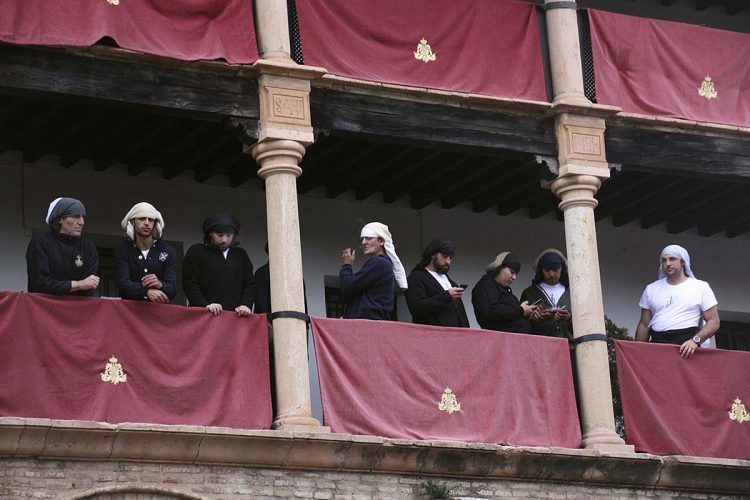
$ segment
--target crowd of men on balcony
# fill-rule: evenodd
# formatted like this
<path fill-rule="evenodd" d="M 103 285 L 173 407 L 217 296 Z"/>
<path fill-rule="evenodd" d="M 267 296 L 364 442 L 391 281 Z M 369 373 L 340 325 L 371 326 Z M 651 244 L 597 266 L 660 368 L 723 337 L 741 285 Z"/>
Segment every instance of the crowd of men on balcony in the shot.
<path fill-rule="evenodd" d="M 468 285 L 455 283 L 448 275 L 456 250 L 455 244 L 444 238 L 436 238 L 427 245 L 420 261 L 408 276 L 396 252 L 391 233 L 385 223 L 371 222 L 361 230 L 361 246 L 365 259 L 359 271 L 353 272 L 356 250 L 348 248 L 341 252 L 340 288 L 345 302 L 344 319 L 392 320 L 397 289 L 403 291 L 415 323 L 448 327 L 470 327 L 462 299 Z M 521 269 L 521 260 L 511 252 L 502 252 L 485 268 L 485 273 L 472 289 L 472 302 L 479 327 L 488 330 L 538 334 L 574 340 L 567 263 L 562 253 L 553 248 L 541 252 L 535 263 L 535 275 L 531 285 L 517 299 L 510 288 Z M 688 358 L 719 329 L 718 303 L 708 283 L 694 278 L 687 250 L 677 245 L 668 245 L 660 256 L 659 279 L 646 287 L 639 303 L 642 312 L 635 334 L 635 340 L 677 344 L 681 355 Z M 183 289 L 191 307 L 203 307 L 215 315 L 232 310 L 239 316 L 251 315 L 256 296 L 256 283 L 251 262 L 246 252 L 238 246 L 239 223 L 232 215 L 216 214 L 208 217 L 202 225 L 203 243 L 192 245 L 185 255 L 182 268 Z M 82 237 L 86 209 L 78 199 L 61 197 L 51 201 L 45 220 L 51 231 L 32 237 L 27 252 L 28 291 L 58 295 L 94 296 L 100 281 L 98 274 L 99 257 L 94 243 Z M 152 204 L 143 202 L 135 204 L 120 222 L 126 236 L 114 254 L 118 291 L 123 299 L 168 303 L 176 294 L 176 254 L 174 248 L 161 239 L 165 225 L 163 216 Z M 256 312 L 270 313 L 270 287 L 267 263 L 255 275 L 264 289 L 259 291 Z"/>

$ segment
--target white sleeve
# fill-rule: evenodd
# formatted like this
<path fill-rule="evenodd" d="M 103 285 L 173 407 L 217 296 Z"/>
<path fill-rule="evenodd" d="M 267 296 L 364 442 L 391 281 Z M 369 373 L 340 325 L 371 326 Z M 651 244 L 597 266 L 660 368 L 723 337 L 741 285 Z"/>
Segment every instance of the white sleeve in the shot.
<path fill-rule="evenodd" d="M 717 300 L 712 290 L 707 282 L 702 282 L 701 299 L 701 310 L 704 312 L 718 304 Z"/>
<path fill-rule="evenodd" d="M 649 290 L 648 285 L 644 290 L 640 299 L 639 303 L 639 307 L 642 309 L 650 310 L 651 309 L 648 292 Z"/>

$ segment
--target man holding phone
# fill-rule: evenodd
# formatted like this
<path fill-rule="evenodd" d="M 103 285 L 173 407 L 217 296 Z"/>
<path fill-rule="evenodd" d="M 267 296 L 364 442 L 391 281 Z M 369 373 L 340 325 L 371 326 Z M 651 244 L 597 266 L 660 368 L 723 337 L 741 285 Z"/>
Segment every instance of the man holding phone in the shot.
<path fill-rule="evenodd" d="M 530 286 L 524 290 L 520 299 L 540 306 L 538 313 L 530 318 L 533 333 L 548 336 L 564 338 L 571 340 L 573 336 L 570 307 L 571 309 L 568 274 L 565 259 L 561 253 L 554 249 L 544 250 L 535 263 L 535 275 Z"/>
<path fill-rule="evenodd" d="M 407 278 L 409 287 L 405 293 L 408 307 L 412 315 L 413 322 L 419 324 L 450 327 L 469 327 L 469 321 L 462 300 L 466 285 L 457 285 L 448 275 L 456 247 L 452 242 L 444 238 L 435 238 L 426 246 L 421 260 Z"/>

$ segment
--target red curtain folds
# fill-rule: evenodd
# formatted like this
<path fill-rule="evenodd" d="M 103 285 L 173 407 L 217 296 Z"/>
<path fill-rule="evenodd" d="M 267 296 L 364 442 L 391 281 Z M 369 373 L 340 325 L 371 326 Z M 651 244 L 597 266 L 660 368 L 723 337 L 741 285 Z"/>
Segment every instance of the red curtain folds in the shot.
<path fill-rule="evenodd" d="M 581 440 L 567 341 L 555 338 L 454 328 L 444 328 L 380 321 L 312 318 L 325 424 L 335 432 L 421 440 L 438 439 L 535 446 L 579 447 Z"/>
<path fill-rule="evenodd" d="M 332 74 L 366 80 L 540 101 L 547 101 L 541 58 L 540 39 L 534 5 L 510 0 L 473 0 L 469 3 L 452 0 L 325 0 L 297 0 L 296 4 L 305 64 L 324 67 Z M 414 58 L 422 38 L 426 41 L 435 57 L 432 62 Z"/>
<path fill-rule="evenodd" d="M 252 63 L 259 58 L 254 29 L 252 0 L 205 0 L 198 2 L 187 0 L 8 0 L 3 2 L 0 18 L 0 40 L 15 44 L 89 46 L 106 36 L 114 39 L 120 47 L 140 52 L 186 60 L 202 60 L 224 59 L 230 63 Z"/>
<path fill-rule="evenodd" d="M 264 314 L 241 319 L 228 312 L 215 317 L 203 309 L 125 301 L 4 292 L 0 296 L 0 415 L 7 416 L 84 420 L 115 423 L 130 422 L 219 426 L 250 429 L 270 428 L 272 417 L 270 390 L 267 322 Z M 102 380 L 102 374 L 113 376 L 117 371 L 108 371 L 107 366 L 114 355 L 128 379 L 117 384 Z"/>
<path fill-rule="evenodd" d="M 679 357 L 678 346 L 616 340 L 617 367 L 627 438 L 637 451 L 661 455 L 682 455 L 750 459 L 750 414 L 747 421 L 740 417 L 743 403 L 746 411 L 750 411 L 750 353 L 728 350 L 700 349 L 689 361 Z M 733 409 L 737 418 L 731 419 Z"/>
<path fill-rule="evenodd" d="M 589 9 L 597 98 L 598 103 L 618 106 L 627 112 L 750 127 L 750 34 L 725 31 L 687 24 L 628 16 Z"/>

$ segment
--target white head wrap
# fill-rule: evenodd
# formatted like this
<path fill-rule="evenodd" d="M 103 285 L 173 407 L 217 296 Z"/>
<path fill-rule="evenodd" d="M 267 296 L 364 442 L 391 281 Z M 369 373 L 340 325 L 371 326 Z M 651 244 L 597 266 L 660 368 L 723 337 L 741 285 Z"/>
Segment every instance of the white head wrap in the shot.
<path fill-rule="evenodd" d="M 50 217 L 54 209 L 59 201 L 62 200 L 62 197 L 59 197 L 55 199 L 49 204 L 49 206 L 46 217 L 45 218 L 45 223 L 50 224 Z"/>
<path fill-rule="evenodd" d="M 391 260 L 393 268 L 395 280 L 398 286 L 402 291 L 408 288 L 405 270 L 396 252 L 391 233 L 386 225 L 378 222 L 372 222 L 365 225 L 362 230 L 360 237 L 381 237 L 385 242 L 385 250 L 386 254 Z"/>
<path fill-rule="evenodd" d="M 152 205 L 146 202 L 140 202 L 133 206 L 125 216 L 121 222 L 121 226 L 127 237 L 133 240 L 135 239 L 132 219 L 144 217 L 154 219 L 154 224 L 153 235 L 155 239 L 161 238 L 165 225 L 164 219 L 159 211 Z"/>
<path fill-rule="evenodd" d="M 683 267 L 685 275 L 691 277 L 696 278 L 691 269 L 689 254 L 686 249 L 678 245 L 669 245 L 662 250 L 660 258 L 659 275 L 659 279 L 664 278 L 666 274 L 661 263 L 661 258 L 668 255 L 680 258 L 684 263 Z"/>

